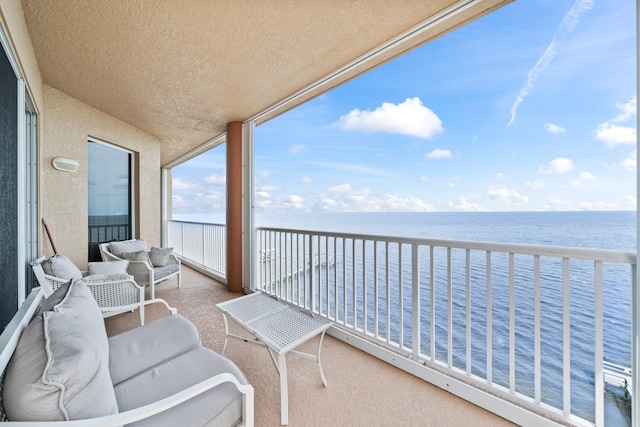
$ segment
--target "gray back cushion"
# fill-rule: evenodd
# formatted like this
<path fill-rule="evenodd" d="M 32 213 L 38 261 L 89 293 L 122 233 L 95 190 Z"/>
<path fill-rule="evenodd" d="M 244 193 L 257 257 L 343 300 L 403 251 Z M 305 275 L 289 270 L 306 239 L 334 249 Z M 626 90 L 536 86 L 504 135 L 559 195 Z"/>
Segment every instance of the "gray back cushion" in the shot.
<path fill-rule="evenodd" d="M 114 256 L 121 257 L 123 253 L 128 253 L 142 251 L 147 251 L 147 246 L 145 240 L 139 239 L 132 239 L 134 240 L 119 241 L 109 242 L 109 250 Z"/>
<path fill-rule="evenodd" d="M 89 338 L 99 351 L 102 358 L 108 365 L 109 351 L 108 339 L 104 322 L 104 319 L 95 299 L 86 284 L 82 282 L 74 282 L 68 285 L 68 291 L 64 294 L 62 299 L 53 307 L 53 311 L 67 314 L 80 322 L 90 331 Z M 50 297 L 56 294 L 54 293 Z"/>
<path fill-rule="evenodd" d="M 46 311 L 39 315 L 25 328 L 5 374 L 3 393 L 3 402 L 8 419 L 15 421 L 65 421 L 99 417 L 117 413 L 118 409 L 108 367 L 91 337 L 95 332 L 85 324 L 63 312 Z"/>

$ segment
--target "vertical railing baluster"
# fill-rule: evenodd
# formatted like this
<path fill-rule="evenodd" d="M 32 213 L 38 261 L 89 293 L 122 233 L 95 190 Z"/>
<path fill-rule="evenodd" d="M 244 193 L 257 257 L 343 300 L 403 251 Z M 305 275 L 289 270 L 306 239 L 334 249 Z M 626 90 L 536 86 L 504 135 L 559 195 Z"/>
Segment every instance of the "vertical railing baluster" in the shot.
<path fill-rule="evenodd" d="M 400 349 L 404 347 L 404 318 L 403 283 L 403 267 L 402 244 L 398 242 L 398 269 L 399 277 L 398 281 L 399 297 L 399 340 L 398 340 Z"/>
<path fill-rule="evenodd" d="M 515 344 L 515 264 L 515 257 L 514 253 L 509 253 L 509 330 L 509 390 L 511 394 L 515 394 L 516 381 L 515 374 L 516 376 Z"/>
<path fill-rule="evenodd" d="M 391 301 L 390 282 L 390 274 L 389 243 L 387 240 L 385 243 L 385 270 L 386 272 L 385 277 L 386 299 L 386 342 L 389 343 L 391 342 L 391 306 L 390 299 Z"/>
<path fill-rule="evenodd" d="M 571 346 L 570 337 L 570 291 L 569 258 L 563 258 L 563 413 L 567 418 L 571 412 L 571 365 L 570 350 Z"/>
<path fill-rule="evenodd" d="M 491 251 L 486 251 L 486 337 L 486 358 L 487 356 L 486 364 L 487 368 L 486 377 L 487 382 L 490 386 L 493 382 L 492 377 L 492 313 L 492 286 L 491 281 L 492 277 L 491 258 Z"/>
<path fill-rule="evenodd" d="M 379 286 L 378 282 L 379 278 L 378 271 L 378 240 L 373 241 L 374 246 L 373 251 L 374 262 L 373 266 L 374 284 L 374 336 L 377 340 L 379 337 Z"/>
<path fill-rule="evenodd" d="M 334 291 L 333 302 L 332 304 L 334 308 L 334 320 L 337 321 L 338 319 L 338 307 L 339 303 L 338 294 L 338 272 L 337 274 L 338 268 L 338 248 L 337 244 L 338 238 L 334 236 L 333 241 L 333 259 L 334 257 L 333 268 L 334 273 L 333 275 L 334 287 Z"/>
<path fill-rule="evenodd" d="M 351 239 L 352 245 L 352 276 L 351 280 L 352 288 L 352 305 L 353 319 L 352 326 L 355 330 L 357 327 L 357 321 L 356 298 L 357 293 L 356 288 L 356 239 Z"/>
<path fill-rule="evenodd" d="M 594 341 L 595 373 L 595 423 L 596 427 L 603 427 L 605 423 L 604 412 L 604 389 L 603 352 L 603 295 L 602 272 L 602 262 L 596 261 L 594 266 L 595 270 L 595 294 L 594 298 L 595 304 Z"/>
<path fill-rule="evenodd" d="M 466 372 L 467 376 L 471 376 L 471 368 L 472 364 L 471 355 L 471 306 L 471 279 L 470 256 L 471 252 L 470 249 L 465 249 L 465 287 L 466 293 L 465 297 L 466 305 L 466 355 Z"/>
<path fill-rule="evenodd" d="M 535 254 L 534 259 L 534 371 L 535 369 L 534 378 L 534 400 L 537 405 L 541 405 L 541 382 L 542 378 L 541 369 L 541 301 L 540 264 L 540 256 Z"/>
<path fill-rule="evenodd" d="M 330 262 L 329 238 L 330 237 L 326 236 L 325 241 L 325 266 L 326 288 L 325 302 L 326 304 L 326 317 L 330 318 Z"/>
<path fill-rule="evenodd" d="M 362 238 L 362 261 L 361 265 L 362 273 L 361 275 L 362 279 L 362 294 L 363 316 L 363 332 L 366 334 L 368 330 L 368 319 L 367 294 L 366 290 L 367 288 L 367 284 L 366 253 L 366 240 Z"/>
<path fill-rule="evenodd" d="M 347 311 L 347 282 L 346 275 L 347 265 L 346 258 L 347 260 L 346 251 L 346 242 L 347 238 L 343 238 L 342 243 L 343 259 L 342 268 L 343 278 L 342 282 L 343 306 L 343 323 L 346 327 L 348 318 Z"/>
<path fill-rule="evenodd" d="M 436 325 L 435 300 L 435 271 L 434 262 L 435 258 L 434 253 L 434 246 L 429 246 L 430 250 L 430 339 L 430 355 L 431 361 L 435 361 L 436 353 L 435 355 Z"/>
<path fill-rule="evenodd" d="M 447 354 L 447 364 L 450 369 L 453 365 L 453 288 L 452 265 L 452 248 L 448 247 L 447 250 Z"/>
<path fill-rule="evenodd" d="M 412 316 L 413 320 L 412 327 L 412 338 L 413 360 L 417 362 L 420 357 L 421 344 L 420 327 L 420 273 L 419 250 L 419 245 L 415 244 L 412 244 L 412 305 Z"/>
<path fill-rule="evenodd" d="M 309 260 L 310 268 L 310 289 L 309 291 L 311 300 L 310 303 L 311 311 L 315 313 L 316 311 L 316 286 L 317 288 L 316 279 L 315 269 L 314 246 L 314 241 L 315 235 L 310 234 L 309 251 L 310 262 Z"/>
<path fill-rule="evenodd" d="M 316 311 L 313 312 L 321 313 L 322 307 L 322 294 L 323 282 L 322 265 L 321 267 L 322 259 L 322 252 L 321 248 L 322 236 L 318 234 L 317 239 L 317 257 L 318 271 L 316 283 L 317 296 Z M 314 270 L 315 268 L 315 261 L 316 257 L 314 255 Z"/>

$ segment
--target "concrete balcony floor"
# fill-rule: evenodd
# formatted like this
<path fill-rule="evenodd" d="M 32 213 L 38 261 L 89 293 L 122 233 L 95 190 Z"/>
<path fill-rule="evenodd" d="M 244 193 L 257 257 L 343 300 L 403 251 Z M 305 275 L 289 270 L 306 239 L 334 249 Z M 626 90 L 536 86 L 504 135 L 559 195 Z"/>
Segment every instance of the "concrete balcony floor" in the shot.
<path fill-rule="evenodd" d="M 289 426 L 296 426 L 492 426 L 512 426 L 513 424 L 485 410 L 371 356 L 330 336 L 325 336 L 322 348 L 322 364 L 329 387 L 323 387 L 317 366 L 313 361 L 295 356 L 287 356 L 289 395 Z M 200 332 L 203 345 L 215 351 L 221 352 L 224 342 L 224 325 L 222 315 L 215 307 L 216 303 L 240 296 L 227 291 L 225 286 L 183 265 L 182 287 L 178 289 L 177 280 L 171 279 L 156 286 L 156 295 L 178 309 L 179 313 L 194 323 Z M 238 365 L 255 389 L 255 414 L 256 426 L 280 426 L 280 405 L 279 376 L 265 348 L 231 339 L 224 354 Z M 107 331 L 110 336 L 140 325 L 138 311 L 105 319 Z M 146 307 L 145 324 L 169 314 L 166 308 L 159 303 Z M 315 338 L 301 348 L 314 354 L 319 341 Z M 239 326 L 230 324 L 233 333 L 247 335 Z"/>

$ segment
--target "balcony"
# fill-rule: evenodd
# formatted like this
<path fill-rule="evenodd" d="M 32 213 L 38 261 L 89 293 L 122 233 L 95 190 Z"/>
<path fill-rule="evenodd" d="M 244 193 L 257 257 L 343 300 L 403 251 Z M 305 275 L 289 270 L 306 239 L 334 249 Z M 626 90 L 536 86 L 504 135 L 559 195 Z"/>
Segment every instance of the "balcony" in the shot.
<path fill-rule="evenodd" d="M 331 336 L 326 336 L 322 348 L 323 367 L 329 386 L 324 388 L 314 362 L 301 358 L 289 357 L 289 426 L 393 425 L 425 425 L 452 426 L 469 425 L 469 419 L 477 426 L 508 426 L 513 424 L 485 410 L 383 362 Z M 216 303 L 239 296 L 227 291 L 224 285 L 188 267 L 183 267 L 182 288 L 178 289 L 175 278 L 156 286 L 157 296 L 165 299 L 178 309 L 178 313 L 193 321 L 200 332 L 203 345 L 220 352 L 224 342 L 224 326 L 221 314 L 215 307 Z M 265 349 L 231 340 L 225 354 L 243 370 L 256 391 L 256 426 L 280 426 L 279 377 Z M 135 312 L 106 319 L 107 332 L 113 335 L 139 325 L 139 317 Z M 145 312 L 147 322 L 166 316 L 168 311 L 162 305 L 150 305 Z M 317 339 L 308 343 L 308 350 L 313 352 L 317 345 Z M 243 333 L 240 329 L 230 325 L 234 332 Z"/>
<path fill-rule="evenodd" d="M 257 259 L 251 282 L 256 289 L 275 295 L 335 322 L 329 334 L 386 362 L 520 424 L 540 425 L 540 418 L 573 425 L 613 425 L 626 425 L 629 414 L 628 404 L 621 396 L 626 381 L 630 385 L 631 323 L 631 292 L 636 262 L 634 252 L 562 247 L 345 234 L 271 228 L 257 229 L 254 243 Z M 169 243 L 200 269 L 224 275 L 224 266 L 212 259 L 212 254 L 224 255 L 224 226 L 171 221 L 168 227 Z M 620 288 L 627 299 L 611 298 Z"/>

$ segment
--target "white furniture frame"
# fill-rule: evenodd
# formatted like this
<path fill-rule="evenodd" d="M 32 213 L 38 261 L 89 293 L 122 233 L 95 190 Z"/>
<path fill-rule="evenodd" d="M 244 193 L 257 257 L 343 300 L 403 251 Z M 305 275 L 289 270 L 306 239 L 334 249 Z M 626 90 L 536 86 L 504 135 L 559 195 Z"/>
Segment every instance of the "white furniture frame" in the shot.
<path fill-rule="evenodd" d="M 141 325 L 144 325 L 144 313 L 145 305 L 156 303 L 163 303 L 172 314 L 177 314 L 177 309 L 170 306 L 164 299 L 157 299 L 145 300 L 144 288 L 136 283 L 132 275 L 125 274 L 118 275 L 106 275 L 84 276 L 82 280 L 87 285 L 96 301 L 104 318 L 130 311 L 139 310 Z M 69 281 L 45 273 L 41 264 L 45 261 L 46 257 L 41 257 L 30 263 L 45 298 L 52 294 L 58 288 Z"/>
<path fill-rule="evenodd" d="M 159 283 L 175 276 L 177 277 L 179 289 L 181 286 L 181 261 L 173 252 L 169 257 L 168 264 L 177 264 L 179 269 L 175 272 L 159 278 L 155 278 L 155 271 L 152 265 L 144 261 L 129 261 L 127 272 L 132 275 L 137 283 L 143 286 L 149 285 L 150 287 L 151 299 L 155 299 L 155 284 Z M 109 243 L 102 243 L 98 245 L 102 260 L 105 262 L 118 261 L 125 260 L 117 256 L 110 252 Z"/>
<path fill-rule="evenodd" d="M 222 312 L 225 326 L 225 342 L 221 355 L 226 349 L 228 338 L 234 338 L 242 341 L 267 347 L 272 360 L 280 376 L 281 410 L 281 425 L 288 425 L 288 392 L 286 354 L 290 353 L 314 360 L 318 365 L 323 385 L 327 388 L 327 382 L 321 366 L 321 349 L 324 336 L 326 331 L 332 324 L 329 320 L 315 316 L 310 312 L 302 310 L 262 293 L 254 293 L 215 305 Z M 229 333 L 227 315 L 255 337 L 259 341 L 249 340 L 245 337 Z M 320 334 L 317 355 L 310 354 L 293 350 L 297 347 Z"/>
<path fill-rule="evenodd" d="M 27 427 L 63 426 L 74 427 L 113 427 L 126 425 L 149 417 L 167 410 L 201 394 L 221 384 L 231 383 L 243 394 L 243 414 L 241 427 L 254 427 L 254 388 L 248 384 L 241 384 L 232 373 L 222 373 L 198 383 L 168 397 L 141 407 L 117 414 L 97 418 L 62 422 L 58 421 L 46 422 L 10 422 L 1 425 Z M 0 373 L 4 372 L 16 348 L 23 330 L 25 329 L 38 309 L 44 297 L 43 289 L 39 287 L 33 289 L 31 293 L 7 326 L 0 336 Z"/>

